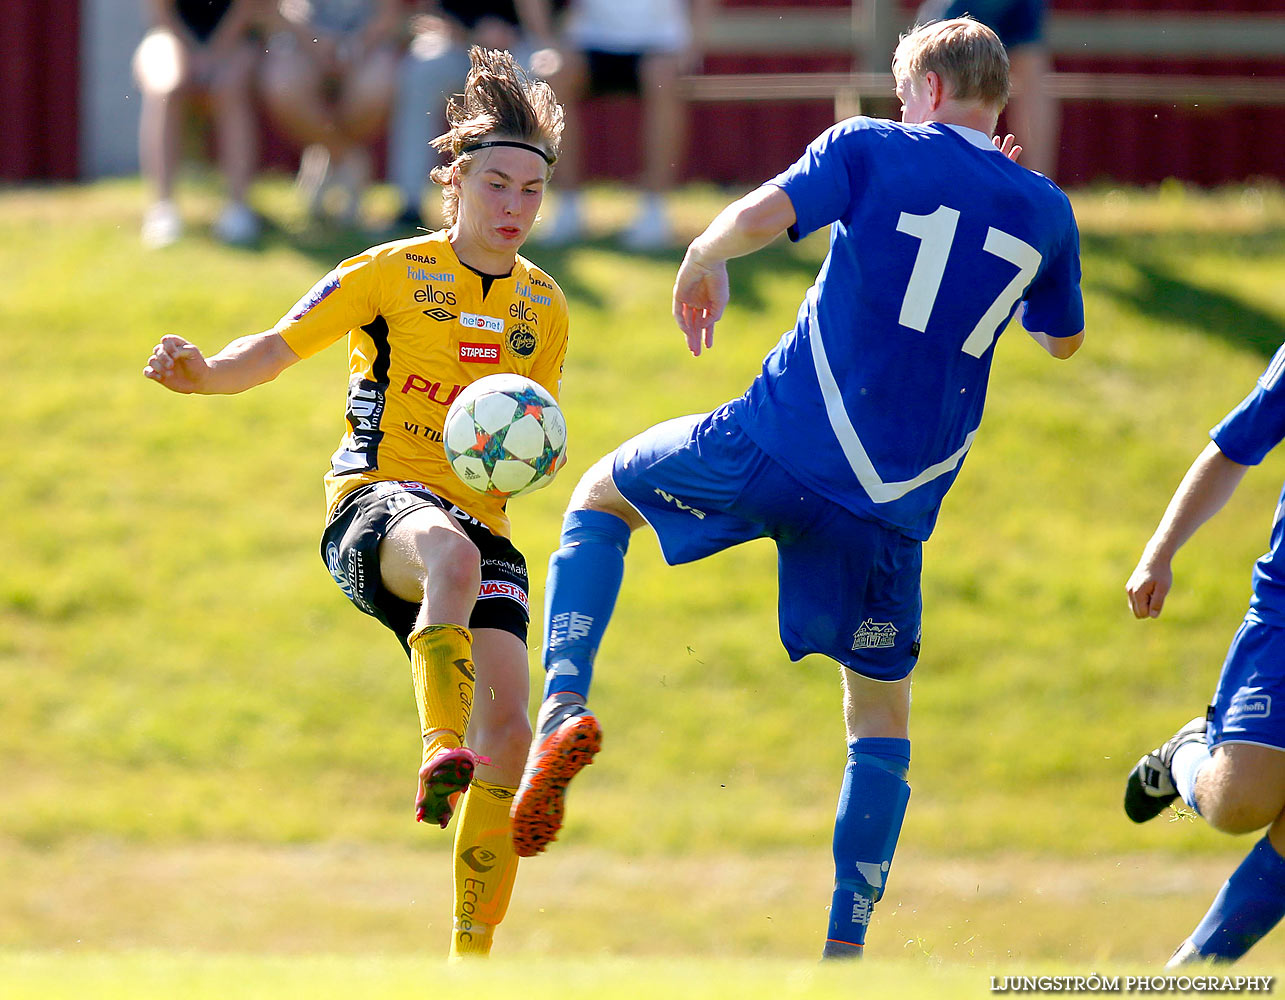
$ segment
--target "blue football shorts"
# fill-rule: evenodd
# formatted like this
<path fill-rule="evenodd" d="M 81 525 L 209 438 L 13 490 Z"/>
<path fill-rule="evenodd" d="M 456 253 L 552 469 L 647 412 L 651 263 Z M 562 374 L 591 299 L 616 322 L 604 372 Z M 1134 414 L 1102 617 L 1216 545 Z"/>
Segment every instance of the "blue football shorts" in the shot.
<path fill-rule="evenodd" d="M 1264 623 L 1257 615 L 1251 614 L 1245 618 L 1232 641 L 1222 668 L 1209 717 L 1208 739 L 1211 747 L 1223 743 L 1247 743 L 1285 750 L 1285 628 Z"/>
<path fill-rule="evenodd" d="M 665 560 L 671 565 L 693 561 L 755 538 L 772 538 L 778 549 L 779 631 L 782 642 L 792 661 L 814 652 L 829 656 L 865 677 L 894 682 L 909 675 L 918 657 L 921 620 L 921 542 L 854 514 L 800 484 L 751 440 L 726 405 L 710 414 L 679 418 L 659 424 L 622 445 L 614 454 L 613 477 L 616 487 L 656 531 Z"/>

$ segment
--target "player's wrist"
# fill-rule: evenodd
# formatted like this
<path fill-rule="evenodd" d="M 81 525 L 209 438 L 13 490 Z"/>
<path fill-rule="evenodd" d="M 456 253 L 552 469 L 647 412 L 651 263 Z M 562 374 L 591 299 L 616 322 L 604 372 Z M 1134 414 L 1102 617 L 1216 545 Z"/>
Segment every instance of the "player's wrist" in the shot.
<path fill-rule="evenodd" d="M 685 262 L 706 272 L 713 272 L 722 264 L 726 263 L 726 257 L 717 253 L 711 243 L 703 237 L 699 237 L 690 244 L 687 251 Z"/>
<path fill-rule="evenodd" d="M 1173 559 L 1176 554 L 1177 546 L 1166 540 L 1149 546 L 1144 551 L 1141 563 L 1154 575 L 1157 571 L 1164 572 L 1169 571 Z"/>

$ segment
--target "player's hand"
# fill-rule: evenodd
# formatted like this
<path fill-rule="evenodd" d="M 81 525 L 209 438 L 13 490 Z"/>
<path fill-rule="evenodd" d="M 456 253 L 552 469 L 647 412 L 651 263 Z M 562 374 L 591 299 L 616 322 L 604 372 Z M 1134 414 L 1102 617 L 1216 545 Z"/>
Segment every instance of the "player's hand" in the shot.
<path fill-rule="evenodd" d="M 198 348 L 181 337 L 174 335 L 165 335 L 155 347 L 143 373 L 148 378 L 158 382 L 166 388 L 179 393 L 189 393 L 200 392 L 210 374 L 210 366 Z"/>
<path fill-rule="evenodd" d="M 693 356 L 700 356 L 703 347 L 712 347 L 715 323 L 721 318 L 730 296 L 726 263 L 721 261 L 712 266 L 697 262 L 689 251 L 678 271 L 673 290 L 673 316 L 686 338 L 688 347 Z"/>
<path fill-rule="evenodd" d="M 1015 138 L 1012 134 L 1007 134 L 1002 139 L 997 135 L 991 139 L 996 148 L 1015 163 L 1023 150 L 1022 146 L 1016 143 Z"/>
<path fill-rule="evenodd" d="M 1159 616 L 1173 581 L 1171 566 L 1167 560 L 1157 559 L 1149 559 L 1144 556 L 1128 580 L 1126 587 L 1131 610 L 1137 619 L 1154 618 Z"/>

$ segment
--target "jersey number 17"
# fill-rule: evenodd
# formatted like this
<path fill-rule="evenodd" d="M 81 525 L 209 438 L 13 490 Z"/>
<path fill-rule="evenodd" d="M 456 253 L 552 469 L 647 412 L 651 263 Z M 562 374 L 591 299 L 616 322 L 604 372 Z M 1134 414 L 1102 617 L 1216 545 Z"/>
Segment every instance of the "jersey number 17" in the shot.
<path fill-rule="evenodd" d="M 949 255 L 954 243 L 960 214 L 958 210 L 942 205 L 927 216 L 901 212 L 896 229 L 920 240 L 899 315 L 899 324 L 920 332 L 925 331 L 941 285 Z M 994 341 L 1001 326 L 1037 272 L 1042 261 L 1042 255 L 1026 241 L 989 226 L 982 250 L 1016 266 L 1018 271 L 985 311 L 961 346 L 962 351 L 979 358 Z"/>

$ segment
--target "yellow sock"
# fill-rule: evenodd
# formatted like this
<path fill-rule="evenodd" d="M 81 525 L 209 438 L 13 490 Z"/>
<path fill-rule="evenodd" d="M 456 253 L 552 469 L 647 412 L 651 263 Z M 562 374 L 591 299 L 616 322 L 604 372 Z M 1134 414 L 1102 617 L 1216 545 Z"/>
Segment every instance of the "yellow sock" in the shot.
<path fill-rule="evenodd" d="M 412 679 L 424 743 L 425 759 L 440 747 L 452 748 L 461 746 L 468 726 L 474 692 L 475 670 L 471 657 L 472 633 L 459 625 L 430 625 L 413 632 L 407 641 L 411 651 Z"/>
<path fill-rule="evenodd" d="M 494 930 L 506 914 L 516 878 L 518 859 L 513 847 L 509 814 L 516 788 L 474 779 L 466 795 L 456 830 L 454 875 L 455 915 L 450 960 L 489 955 Z"/>

